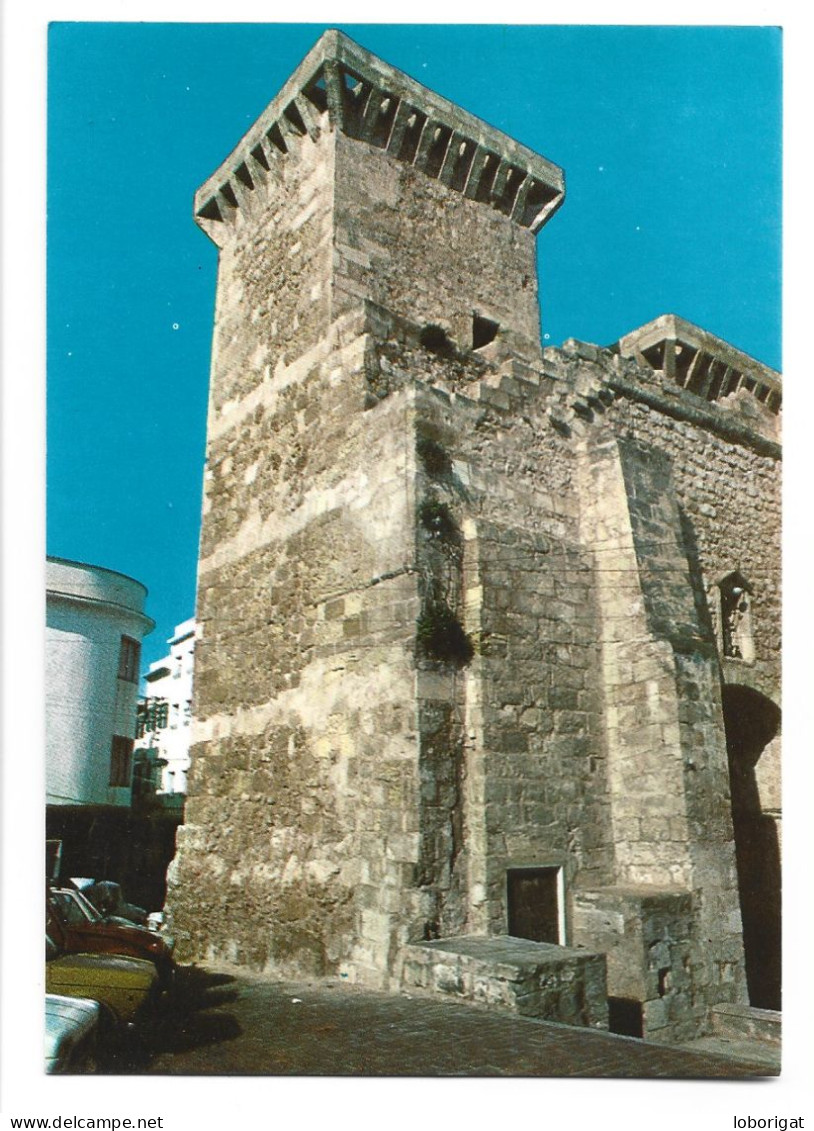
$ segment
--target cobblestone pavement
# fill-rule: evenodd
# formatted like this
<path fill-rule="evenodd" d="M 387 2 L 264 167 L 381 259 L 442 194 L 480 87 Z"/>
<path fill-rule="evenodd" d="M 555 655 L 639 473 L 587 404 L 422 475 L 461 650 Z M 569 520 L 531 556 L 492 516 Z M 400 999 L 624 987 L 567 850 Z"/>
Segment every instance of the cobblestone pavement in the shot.
<path fill-rule="evenodd" d="M 773 1067 L 657 1045 L 623 1037 L 520 1018 L 483 1007 L 413 992 L 406 994 L 376 992 L 334 980 L 287 984 L 242 971 L 191 967 L 180 971 L 176 1001 L 146 1035 L 138 1057 L 120 1057 L 107 1071 L 162 1075 L 477 1076 L 723 1078 L 774 1075 Z"/>

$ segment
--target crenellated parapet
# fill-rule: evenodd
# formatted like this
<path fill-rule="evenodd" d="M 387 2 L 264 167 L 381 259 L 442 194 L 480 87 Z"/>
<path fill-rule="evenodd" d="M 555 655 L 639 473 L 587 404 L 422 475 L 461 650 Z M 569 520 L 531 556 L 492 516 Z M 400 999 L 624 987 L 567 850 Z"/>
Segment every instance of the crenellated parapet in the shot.
<path fill-rule="evenodd" d="M 379 149 L 469 199 L 496 210 L 536 234 L 565 199 L 564 176 L 560 168 L 508 136 L 440 96 L 368 52 L 336 30 L 325 33 L 243 139 L 195 195 L 195 215 L 200 226 L 218 243 L 219 226 L 233 219 L 245 198 L 270 177 L 275 177 L 291 151 L 306 134 L 315 140 L 324 130 L 334 130 Z"/>

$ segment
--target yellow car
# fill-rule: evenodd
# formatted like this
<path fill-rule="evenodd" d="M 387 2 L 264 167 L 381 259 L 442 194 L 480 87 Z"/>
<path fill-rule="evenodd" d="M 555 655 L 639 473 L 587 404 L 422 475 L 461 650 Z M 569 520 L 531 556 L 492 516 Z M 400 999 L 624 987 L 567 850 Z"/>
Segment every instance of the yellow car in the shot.
<path fill-rule="evenodd" d="M 159 994 L 158 977 L 155 965 L 149 961 L 132 957 L 104 954 L 65 954 L 46 934 L 46 993 L 98 1001 L 121 1025 L 131 1025 L 149 1015 L 153 1010 Z"/>

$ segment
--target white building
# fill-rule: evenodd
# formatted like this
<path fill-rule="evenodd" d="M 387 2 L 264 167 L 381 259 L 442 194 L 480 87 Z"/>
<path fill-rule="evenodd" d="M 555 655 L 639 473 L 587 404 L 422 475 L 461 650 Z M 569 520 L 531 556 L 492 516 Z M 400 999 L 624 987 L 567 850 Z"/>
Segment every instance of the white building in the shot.
<path fill-rule="evenodd" d="M 141 640 L 155 625 L 143 611 L 147 590 L 140 582 L 107 568 L 49 557 L 46 570 L 47 599 L 46 632 L 46 799 L 48 805 L 65 806 L 103 805 L 130 806 Z"/>
<path fill-rule="evenodd" d="M 170 651 L 167 656 L 151 664 L 145 679 L 146 693 L 139 703 L 136 755 L 148 774 L 156 766 L 156 792 L 168 800 L 172 796 L 185 794 L 190 757 L 189 753 L 196 627 L 194 618 L 176 626 L 175 635 L 168 640 Z"/>

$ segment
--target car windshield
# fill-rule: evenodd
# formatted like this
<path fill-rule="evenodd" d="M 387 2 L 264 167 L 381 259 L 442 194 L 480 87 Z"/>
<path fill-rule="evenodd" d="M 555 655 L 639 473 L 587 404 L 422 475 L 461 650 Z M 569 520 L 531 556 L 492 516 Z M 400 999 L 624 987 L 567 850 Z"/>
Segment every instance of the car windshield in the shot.
<path fill-rule="evenodd" d="M 80 906 L 89 920 L 96 922 L 100 922 L 104 921 L 104 917 L 90 901 L 80 892 L 71 892 L 70 895 Z"/>
<path fill-rule="evenodd" d="M 102 922 L 102 917 L 79 893 L 62 890 L 53 890 L 51 894 L 52 905 L 62 921 L 70 926 L 81 926 L 91 922 Z"/>

